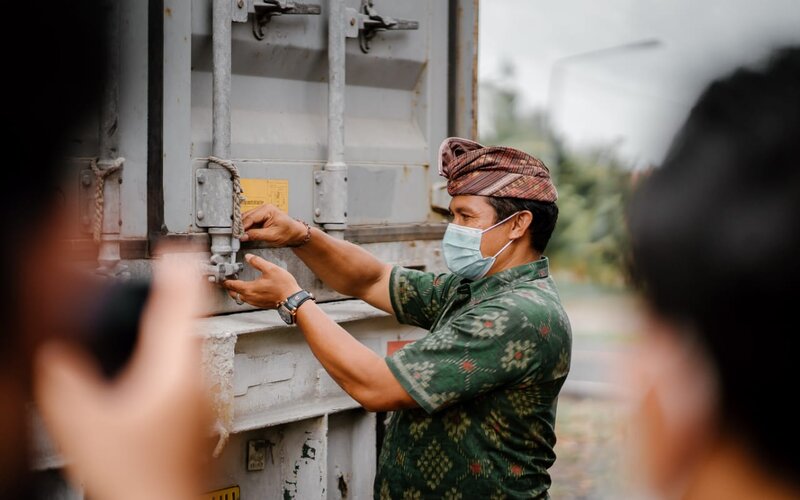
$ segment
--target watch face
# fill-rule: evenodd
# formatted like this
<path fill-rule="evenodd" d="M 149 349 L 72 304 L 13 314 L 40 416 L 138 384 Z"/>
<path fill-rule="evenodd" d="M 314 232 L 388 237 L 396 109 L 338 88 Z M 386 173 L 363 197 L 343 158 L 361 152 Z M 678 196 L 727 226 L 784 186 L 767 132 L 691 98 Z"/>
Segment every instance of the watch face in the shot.
<path fill-rule="evenodd" d="M 282 320 L 288 325 L 290 325 L 294 323 L 294 319 L 293 317 L 287 308 L 283 305 L 281 305 L 277 310 Z"/>

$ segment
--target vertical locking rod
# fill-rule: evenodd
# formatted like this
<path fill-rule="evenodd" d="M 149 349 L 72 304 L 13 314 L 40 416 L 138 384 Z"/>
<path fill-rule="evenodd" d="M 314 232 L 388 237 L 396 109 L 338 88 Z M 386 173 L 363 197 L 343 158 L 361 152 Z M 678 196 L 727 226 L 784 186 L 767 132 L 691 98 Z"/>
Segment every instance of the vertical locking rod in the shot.
<path fill-rule="evenodd" d="M 329 5 L 328 28 L 328 62 L 329 66 L 328 89 L 328 148 L 327 161 L 322 172 L 318 172 L 315 180 L 317 186 L 315 214 L 315 221 L 322 224 L 327 232 L 342 239 L 347 223 L 347 166 L 345 162 L 345 128 L 344 124 L 345 94 L 346 27 L 347 19 L 344 0 L 330 0 Z"/>
<path fill-rule="evenodd" d="M 120 6 L 118 1 L 108 1 L 110 11 L 107 28 L 107 70 L 101 102 L 99 132 L 99 160 L 96 166 L 101 169 L 111 168 L 119 156 L 119 137 L 118 132 L 120 68 L 120 37 L 119 33 L 120 13 Z M 100 273 L 109 276 L 124 277 L 125 268 L 120 265 L 121 256 L 120 252 L 121 196 L 122 171 L 118 169 L 108 174 L 103 185 L 102 196 L 102 227 L 101 225 L 98 259 Z M 99 178 L 94 182 L 100 182 Z"/>
<path fill-rule="evenodd" d="M 232 23 L 232 4 L 230 0 L 213 0 L 212 13 L 212 62 L 213 66 L 212 85 L 212 156 L 226 160 L 230 159 L 231 131 L 231 116 L 230 112 L 232 43 L 231 39 Z M 240 266 L 236 263 L 236 253 L 239 248 L 239 240 L 233 237 L 233 221 L 227 227 L 210 227 L 208 231 L 211 239 L 211 268 L 217 271 L 210 273 L 210 281 L 216 282 L 223 281 L 227 276 L 235 273 Z"/>
<path fill-rule="evenodd" d="M 231 131 L 230 104 L 231 80 L 231 29 L 232 21 L 230 0 L 213 0 L 212 25 L 213 101 L 212 113 L 213 117 L 212 129 L 213 141 L 212 147 L 213 155 L 219 158 L 229 159 L 230 153 Z"/>

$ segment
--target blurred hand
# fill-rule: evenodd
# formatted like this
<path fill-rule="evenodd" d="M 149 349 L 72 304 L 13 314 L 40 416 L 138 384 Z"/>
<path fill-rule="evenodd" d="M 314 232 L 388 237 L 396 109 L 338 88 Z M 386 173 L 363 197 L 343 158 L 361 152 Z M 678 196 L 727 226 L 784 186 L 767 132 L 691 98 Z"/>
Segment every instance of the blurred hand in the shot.
<path fill-rule="evenodd" d="M 113 382 L 103 378 L 94 359 L 82 349 L 63 341 L 47 341 L 37 352 L 34 359 L 34 396 L 47 428 L 67 462 L 67 473 L 74 484 L 82 484 L 90 497 L 100 499 L 124 499 L 159 498 L 194 499 L 200 485 L 200 462 L 211 453 L 201 448 L 209 434 L 211 410 L 205 395 L 201 362 L 200 338 L 193 334 L 193 321 L 200 311 L 203 286 L 191 264 L 166 255 L 155 269 L 153 287 L 142 319 L 139 340 L 130 363 Z"/>
<path fill-rule="evenodd" d="M 260 207 L 250 210 L 243 215 L 243 225 L 246 232 L 239 241 L 263 241 L 274 247 L 283 247 L 302 243 L 306 236 L 308 230 L 304 224 L 292 218 L 287 214 L 271 204 L 265 204 Z"/>
<path fill-rule="evenodd" d="M 293 294 L 301 290 L 294 277 L 286 270 L 257 256 L 246 254 L 244 260 L 262 273 L 260 278 L 250 282 L 238 280 L 226 280 L 223 284 L 229 291 L 229 295 L 235 299 L 239 296 L 241 300 L 261 308 L 268 309 L 277 308 L 278 303 L 283 301 Z"/>

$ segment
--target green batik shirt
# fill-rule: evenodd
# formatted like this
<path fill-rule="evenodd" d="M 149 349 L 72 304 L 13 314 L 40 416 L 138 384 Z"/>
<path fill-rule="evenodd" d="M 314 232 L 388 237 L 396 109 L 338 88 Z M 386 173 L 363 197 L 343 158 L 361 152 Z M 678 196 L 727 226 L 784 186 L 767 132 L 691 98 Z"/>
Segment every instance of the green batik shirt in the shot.
<path fill-rule="evenodd" d="M 430 498 L 458 499 L 547 498 L 550 481 L 548 469 L 554 462 L 556 399 L 569 371 L 571 354 L 571 330 L 554 282 L 549 276 L 547 258 L 526 264 L 471 282 L 452 274 L 439 275 L 396 267 L 391 273 L 390 294 L 398 321 L 430 330 L 429 334 L 386 358 L 390 370 L 421 408 L 397 411 L 390 415 L 380 455 L 375 485 L 375 498 L 400 500 Z"/>

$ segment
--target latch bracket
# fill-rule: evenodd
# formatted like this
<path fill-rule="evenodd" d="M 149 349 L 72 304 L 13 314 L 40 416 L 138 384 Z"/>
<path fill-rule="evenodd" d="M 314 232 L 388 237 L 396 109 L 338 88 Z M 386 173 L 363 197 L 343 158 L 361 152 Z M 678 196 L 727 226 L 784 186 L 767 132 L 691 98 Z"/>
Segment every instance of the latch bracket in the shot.
<path fill-rule="evenodd" d="M 275 16 L 286 15 L 321 15 L 321 6 L 318 4 L 312 4 L 296 2 L 291 0 L 248 0 L 253 3 L 250 12 L 254 14 L 253 19 L 253 33 L 256 39 L 261 40 L 265 37 L 264 28 L 267 23 Z"/>
<path fill-rule="evenodd" d="M 360 48 L 363 53 L 368 53 L 370 50 L 370 44 L 372 40 L 378 32 L 390 30 L 419 30 L 419 21 L 399 19 L 387 16 L 383 16 L 379 14 L 374 6 L 373 0 L 362 0 L 360 11 L 350 8 L 346 9 L 348 18 L 346 24 L 346 36 L 349 38 L 358 38 Z"/>

